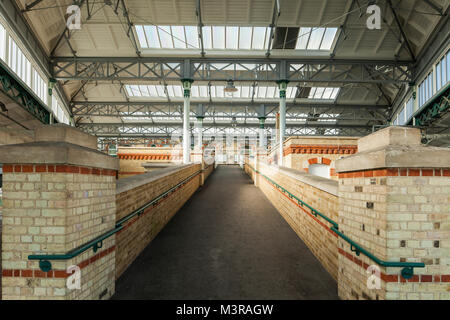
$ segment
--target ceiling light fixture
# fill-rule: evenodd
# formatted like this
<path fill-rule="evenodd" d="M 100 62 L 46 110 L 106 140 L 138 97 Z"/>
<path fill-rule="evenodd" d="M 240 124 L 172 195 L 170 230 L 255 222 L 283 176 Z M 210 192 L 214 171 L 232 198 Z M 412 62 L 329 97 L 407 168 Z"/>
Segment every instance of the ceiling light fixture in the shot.
<path fill-rule="evenodd" d="M 228 93 L 233 94 L 233 93 L 238 91 L 238 90 L 234 85 L 234 84 L 233 80 L 229 80 L 227 81 L 227 85 L 224 89 L 225 92 Z"/>

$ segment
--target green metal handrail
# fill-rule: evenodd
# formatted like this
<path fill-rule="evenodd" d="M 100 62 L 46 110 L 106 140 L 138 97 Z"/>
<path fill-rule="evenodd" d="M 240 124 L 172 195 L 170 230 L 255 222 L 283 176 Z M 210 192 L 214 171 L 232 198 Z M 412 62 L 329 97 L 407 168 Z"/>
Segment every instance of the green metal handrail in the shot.
<path fill-rule="evenodd" d="M 29 255 L 28 260 L 39 260 L 39 266 L 42 271 L 47 272 L 52 269 L 52 263 L 48 260 L 69 260 L 81 254 L 91 248 L 92 248 L 95 253 L 103 245 L 103 241 L 121 230 L 125 227 L 124 223 L 136 216 L 140 215 L 149 207 L 153 205 L 187 182 L 191 179 L 199 174 L 202 170 L 199 170 L 182 181 L 173 187 L 172 187 L 166 191 L 139 208 L 133 211 L 123 218 L 116 222 L 115 228 L 108 231 L 84 244 L 63 254 L 43 254 Z"/>
<path fill-rule="evenodd" d="M 414 274 L 414 268 L 421 268 L 425 267 L 425 263 L 413 262 L 391 262 L 382 260 L 377 257 L 365 249 L 342 233 L 339 229 L 338 223 L 328 217 L 304 202 L 300 199 L 268 177 L 252 167 L 250 164 L 245 164 L 256 173 L 262 176 L 267 180 L 274 185 L 284 193 L 287 193 L 291 199 L 295 199 L 300 205 L 305 206 L 310 209 L 312 214 L 317 217 L 318 215 L 331 224 L 330 230 L 350 244 L 350 248 L 353 253 L 354 251 L 358 257 L 361 253 L 379 265 L 385 267 L 399 267 L 403 268 L 401 271 L 401 276 L 406 279 L 410 279 Z"/>

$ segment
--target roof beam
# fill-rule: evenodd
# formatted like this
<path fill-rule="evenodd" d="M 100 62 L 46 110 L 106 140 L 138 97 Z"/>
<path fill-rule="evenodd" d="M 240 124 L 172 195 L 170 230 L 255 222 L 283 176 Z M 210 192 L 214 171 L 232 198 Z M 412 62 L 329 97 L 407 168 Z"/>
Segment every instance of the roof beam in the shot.
<path fill-rule="evenodd" d="M 231 78 L 235 81 L 260 82 L 271 82 L 286 79 L 292 82 L 363 83 L 408 83 L 412 80 L 413 72 L 412 62 L 369 60 L 335 60 L 327 58 L 287 59 L 277 59 L 255 58 L 251 59 L 229 58 L 170 58 L 148 57 L 54 57 L 53 62 L 53 77 L 59 80 L 85 80 L 98 81 L 123 80 L 136 81 L 140 80 L 153 81 L 180 81 L 184 76 L 182 71 L 186 65 L 190 65 L 190 70 L 194 70 L 190 78 L 196 81 L 227 81 Z M 98 72 L 92 77 L 86 72 L 91 64 L 100 64 Z M 341 74 L 348 69 L 353 67 L 351 76 L 345 77 Z M 372 77 L 367 70 L 377 74 L 376 78 Z M 284 64 L 286 67 L 286 75 L 282 74 Z M 376 72 L 382 69 L 386 72 Z"/>
<path fill-rule="evenodd" d="M 196 3 L 196 12 L 198 23 L 198 29 L 199 35 L 198 33 L 200 43 L 201 45 L 201 54 L 203 58 L 205 55 L 204 45 L 203 38 L 203 34 L 202 30 L 203 26 L 201 10 L 201 0 L 197 0 Z"/>
<path fill-rule="evenodd" d="M 391 0 L 387 0 L 397 25 L 402 35 L 404 41 L 406 45 L 411 57 L 413 61 L 416 61 L 415 55 L 408 39 L 405 33 L 401 24 L 394 8 L 393 7 Z"/>
<path fill-rule="evenodd" d="M 439 15 L 443 16 L 443 9 L 435 4 L 430 0 L 423 0 L 423 2 L 424 2 L 433 9 L 439 13 Z"/>

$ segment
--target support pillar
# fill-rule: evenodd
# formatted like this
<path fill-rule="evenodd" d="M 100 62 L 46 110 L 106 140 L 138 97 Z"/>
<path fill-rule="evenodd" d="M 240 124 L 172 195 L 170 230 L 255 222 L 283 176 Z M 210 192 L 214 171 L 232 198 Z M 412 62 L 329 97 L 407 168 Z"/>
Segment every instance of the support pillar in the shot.
<path fill-rule="evenodd" d="M 59 124 L 35 129 L 35 142 L 20 144 L 0 146 L 0 163 L 3 163 L 3 194 L 2 293 L 3 299 L 108 299 L 114 294 L 115 282 L 115 235 L 104 239 L 96 251 L 91 248 L 72 258 L 64 260 L 43 259 L 43 264 L 38 260 L 28 260 L 29 255 L 48 255 L 66 253 L 73 250 L 110 230 L 114 229 L 116 216 L 115 192 L 116 188 L 116 174 L 119 167 L 119 160 L 97 151 L 97 139 L 70 126 Z M 71 287 L 67 283 L 73 272 L 79 275 L 80 284 L 77 288 L 77 281 L 73 282 Z"/>
<path fill-rule="evenodd" d="M 279 147 L 279 155 L 278 162 L 279 166 L 283 165 L 284 142 L 285 129 L 286 123 L 286 92 L 288 81 L 286 80 L 282 80 L 278 81 L 279 90 L 280 94 L 279 109 L 280 118 L 279 123 L 280 130 L 279 131 L 279 141 L 278 139 Z"/>
<path fill-rule="evenodd" d="M 339 231 L 382 260 L 390 262 L 406 262 L 423 263 L 425 267 L 413 268 L 413 274 L 409 279 L 403 276 L 410 271 L 401 267 L 383 267 L 361 253 L 357 255 L 348 242 L 339 236 L 338 243 L 339 268 L 338 279 L 338 294 L 343 299 L 406 299 L 410 300 L 423 299 L 448 300 L 450 296 L 448 289 L 450 278 L 450 267 L 448 263 L 450 256 L 450 214 L 448 208 L 448 196 L 450 188 L 450 150 L 446 148 L 428 147 L 421 144 L 420 129 L 390 126 L 358 140 L 358 153 L 336 161 L 336 169 L 339 174 Z"/>
<path fill-rule="evenodd" d="M 183 120 L 183 163 L 187 165 L 190 161 L 190 134 L 189 130 L 190 124 L 190 97 L 191 87 L 193 80 L 191 79 L 182 79 L 182 83 L 184 91 L 184 97 Z"/>

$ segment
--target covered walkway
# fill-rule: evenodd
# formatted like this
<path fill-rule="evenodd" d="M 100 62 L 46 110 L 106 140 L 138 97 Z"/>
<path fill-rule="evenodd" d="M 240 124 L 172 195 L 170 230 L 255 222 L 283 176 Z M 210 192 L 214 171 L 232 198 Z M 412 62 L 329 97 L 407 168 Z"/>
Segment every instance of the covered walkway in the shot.
<path fill-rule="evenodd" d="M 113 299 L 338 299 L 336 283 L 259 189 L 255 187 L 244 171 L 237 166 L 219 166 L 202 187 L 184 206 L 116 282 L 116 293 Z"/>

